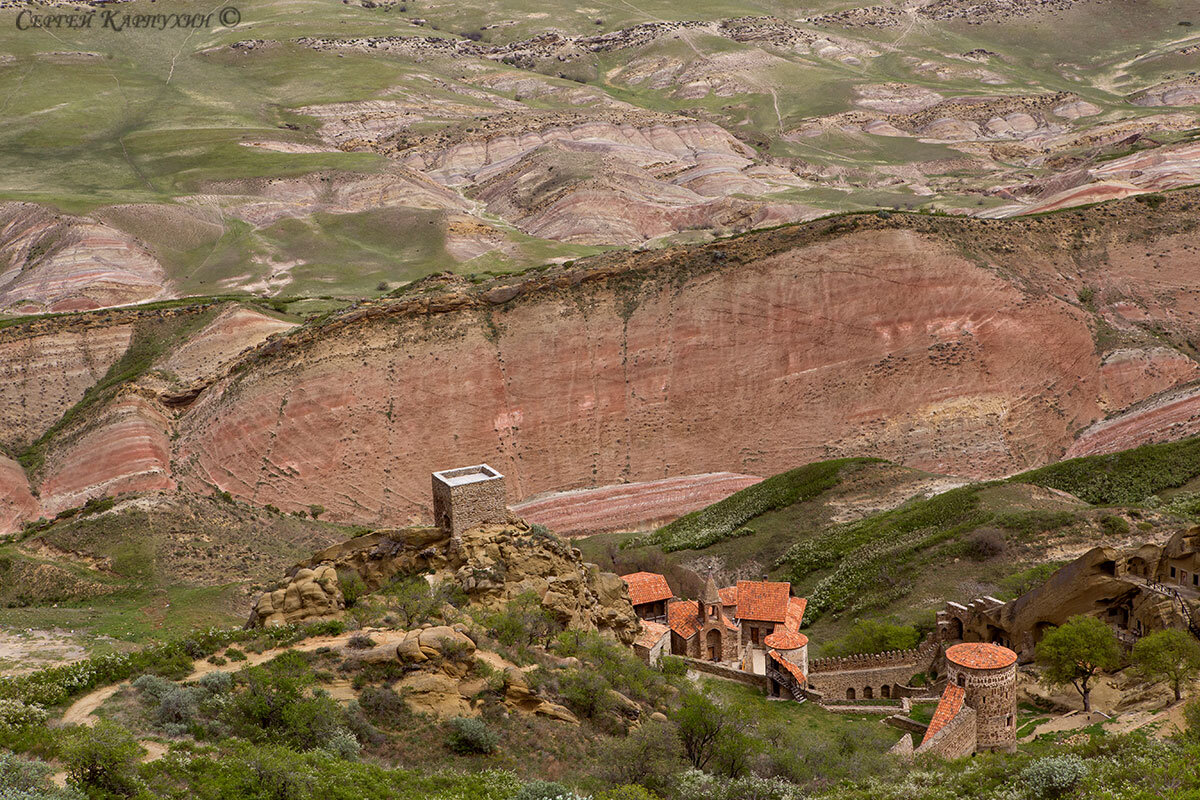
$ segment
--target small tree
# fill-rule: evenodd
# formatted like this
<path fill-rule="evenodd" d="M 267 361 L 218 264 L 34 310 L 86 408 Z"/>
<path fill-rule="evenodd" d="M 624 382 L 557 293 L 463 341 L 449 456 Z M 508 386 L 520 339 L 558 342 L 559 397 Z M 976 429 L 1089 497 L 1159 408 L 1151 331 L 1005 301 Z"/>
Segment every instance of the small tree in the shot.
<path fill-rule="evenodd" d="M 1200 671 L 1200 646 L 1193 637 L 1181 630 L 1170 629 L 1155 632 L 1138 641 L 1133 649 L 1133 661 L 1139 673 L 1152 682 L 1167 682 L 1173 687 L 1175 701 L 1182 699 L 1182 685 L 1194 679 Z"/>
<path fill-rule="evenodd" d="M 67 766 L 67 772 L 72 782 L 88 793 L 103 796 L 129 797 L 137 793 L 139 786 L 137 771 L 142 749 L 133 736 L 121 726 L 106 720 L 99 720 L 94 728 L 80 728 L 70 734 L 63 745 L 62 756 Z"/>
<path fill-rule="evenodd" d="M 1084 710 L 1090 712 L 1090 702 L 1091 682 L 1099 672 L 1116 668 L 1120 655 L 1119 648 L 1114 632 L 1101 621 L 1092 617 L 1074 616 L 1061 626 L 1049 629 L 1035 650 L 1037 659 L 1046 669 L 1045 678 L 1050 684 L 1061 686 L 1072 685 L 1081 696 Z"/>
<path fill-rule="evenodd" d="M 678 735 L 688 761 L 697 769 L 704 769 L 716 753 L 727 720 L 721 708 L 701 693 L 689 692 L 684 698 L 679 710 L 675 712 L 674 719 L 678 726 Z"/>

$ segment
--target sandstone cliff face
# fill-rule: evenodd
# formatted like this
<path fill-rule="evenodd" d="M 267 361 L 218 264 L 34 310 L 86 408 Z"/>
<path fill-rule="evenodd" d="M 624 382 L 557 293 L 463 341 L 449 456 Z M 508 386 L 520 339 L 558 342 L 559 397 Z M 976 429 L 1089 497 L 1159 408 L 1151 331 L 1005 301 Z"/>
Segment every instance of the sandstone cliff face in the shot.
<path fill-rule="evenodd" d="M 448 464 L 487 461 L 507 475 L 511 502 L 545 491 L 726 470 L 766 475 L 817 459 L 843 455 L 876 455 L 932 471 L 988 478 L 1058 459 L 1080 430 L 1112 409 L 1196 377 L 1196 365 L 1170 350 L 1146 350 L 1115 365 L 1097 353 L 1088 312 L 1061 296 L 1025 290 L 1003 272 L 969 261 L 955 244 L 914 230 L 868 230 L 788 248 L 722 268 L 720 247 L 706 250 L 714 267 L 688 276 L 651 274 L 580 283 L 491 306 L 460 295 L 443 298 L 447 311 L 360 321 L 272 356 L 209 389 L 181 421 L 177 454 L 186 486 L 201 489 L 213 483 L 245 499 L 293 510 L 318 501 L 340 518 L 387 522 L 425 517 L 427 474 Z"/>
<path fill-rule="evenodd" d="M 0 534 L 17 530 L 22 522 L 36 518 L 39 507 L 37 499 L 33 497 L 25 474 L 19 463 L 0 455 Z"/>
<path fill-rule="evenodd" d="M 17 328 L 0 331 L 0 444 L 14 449 L 25 446 L 35 440 L 85 394 L 128 349 L 134 331 L 131 325 L 89 325 L 56 331 L 37 332 L 31 335 Z"/>
<path fill-rule="evenodd" d="M 176 485 L 170 473 L 170 421 L 160 406 L 152 400 L 130 393 L 117 398 L 100 413 L 94 423 L 59 445 L 48 460 L 40 489 L 42 512 L 50 516 L 64 509 L 78 506 L 95 496 L 155 490 L 173 490 Z"/>

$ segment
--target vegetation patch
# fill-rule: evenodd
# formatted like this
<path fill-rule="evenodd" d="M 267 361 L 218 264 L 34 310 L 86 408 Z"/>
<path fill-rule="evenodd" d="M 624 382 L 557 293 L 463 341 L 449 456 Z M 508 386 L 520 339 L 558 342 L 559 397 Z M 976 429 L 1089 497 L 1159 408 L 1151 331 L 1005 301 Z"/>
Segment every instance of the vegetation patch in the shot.
<path fill-rule="evenodd" d="M 849 466 L 870 463 L 881 463 L 881 459 L 847 458 L 813 463 L 771 477 L 701 510 L 690 513 L 650 534 L 638 543 L 659 545 L 666 552 L 685 549 L 699 549 L 738 535 L 740 529 L 748 534 L 754 532 L 741 527 L 750 520 L 769 511 L 781 508 L 813 498 L 837 485 L 843 469 Z"/>
<path fill-rule="evenodd" d="M 1009 481 L 1034 484 L 1067 492 L 1093 505 L 1137 505 L 1165 490 L 1182 486 L 1200 475 L 1200 436 L 1174 442 L 1146 445 L 1133 449 L 1110 454 L 1083 457 L 1059 462 L 1014 476 Z"/>

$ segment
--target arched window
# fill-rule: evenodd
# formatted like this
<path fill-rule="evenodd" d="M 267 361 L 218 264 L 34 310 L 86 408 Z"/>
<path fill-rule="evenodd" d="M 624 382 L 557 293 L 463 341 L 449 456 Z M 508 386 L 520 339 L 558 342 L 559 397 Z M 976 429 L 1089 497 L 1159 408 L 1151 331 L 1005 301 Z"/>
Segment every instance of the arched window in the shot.
<path fill-rule="evenodd" d="M 958 674 L 956 682 L 958 687 L 965 687 L 965 677 L 962 673 Z"/>

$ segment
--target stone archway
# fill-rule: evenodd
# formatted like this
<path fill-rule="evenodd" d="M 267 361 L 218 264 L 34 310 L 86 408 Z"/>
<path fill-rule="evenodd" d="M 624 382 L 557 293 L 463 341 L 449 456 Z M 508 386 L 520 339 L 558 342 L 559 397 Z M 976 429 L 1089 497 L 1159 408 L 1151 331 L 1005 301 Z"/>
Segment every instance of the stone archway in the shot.
<path fill-rule="evenodd" d="M 846 691 L 846 700 L 856 700 L 856 693 L 854 688 L 848 688 Z"/>
<path fill-rule="evenodd" d="M 706 636 L 706 652 L 708 660 L 718 662 L 722 660 L 722 636 L 719 630 L 714 628 L 709 630 Z"/>

